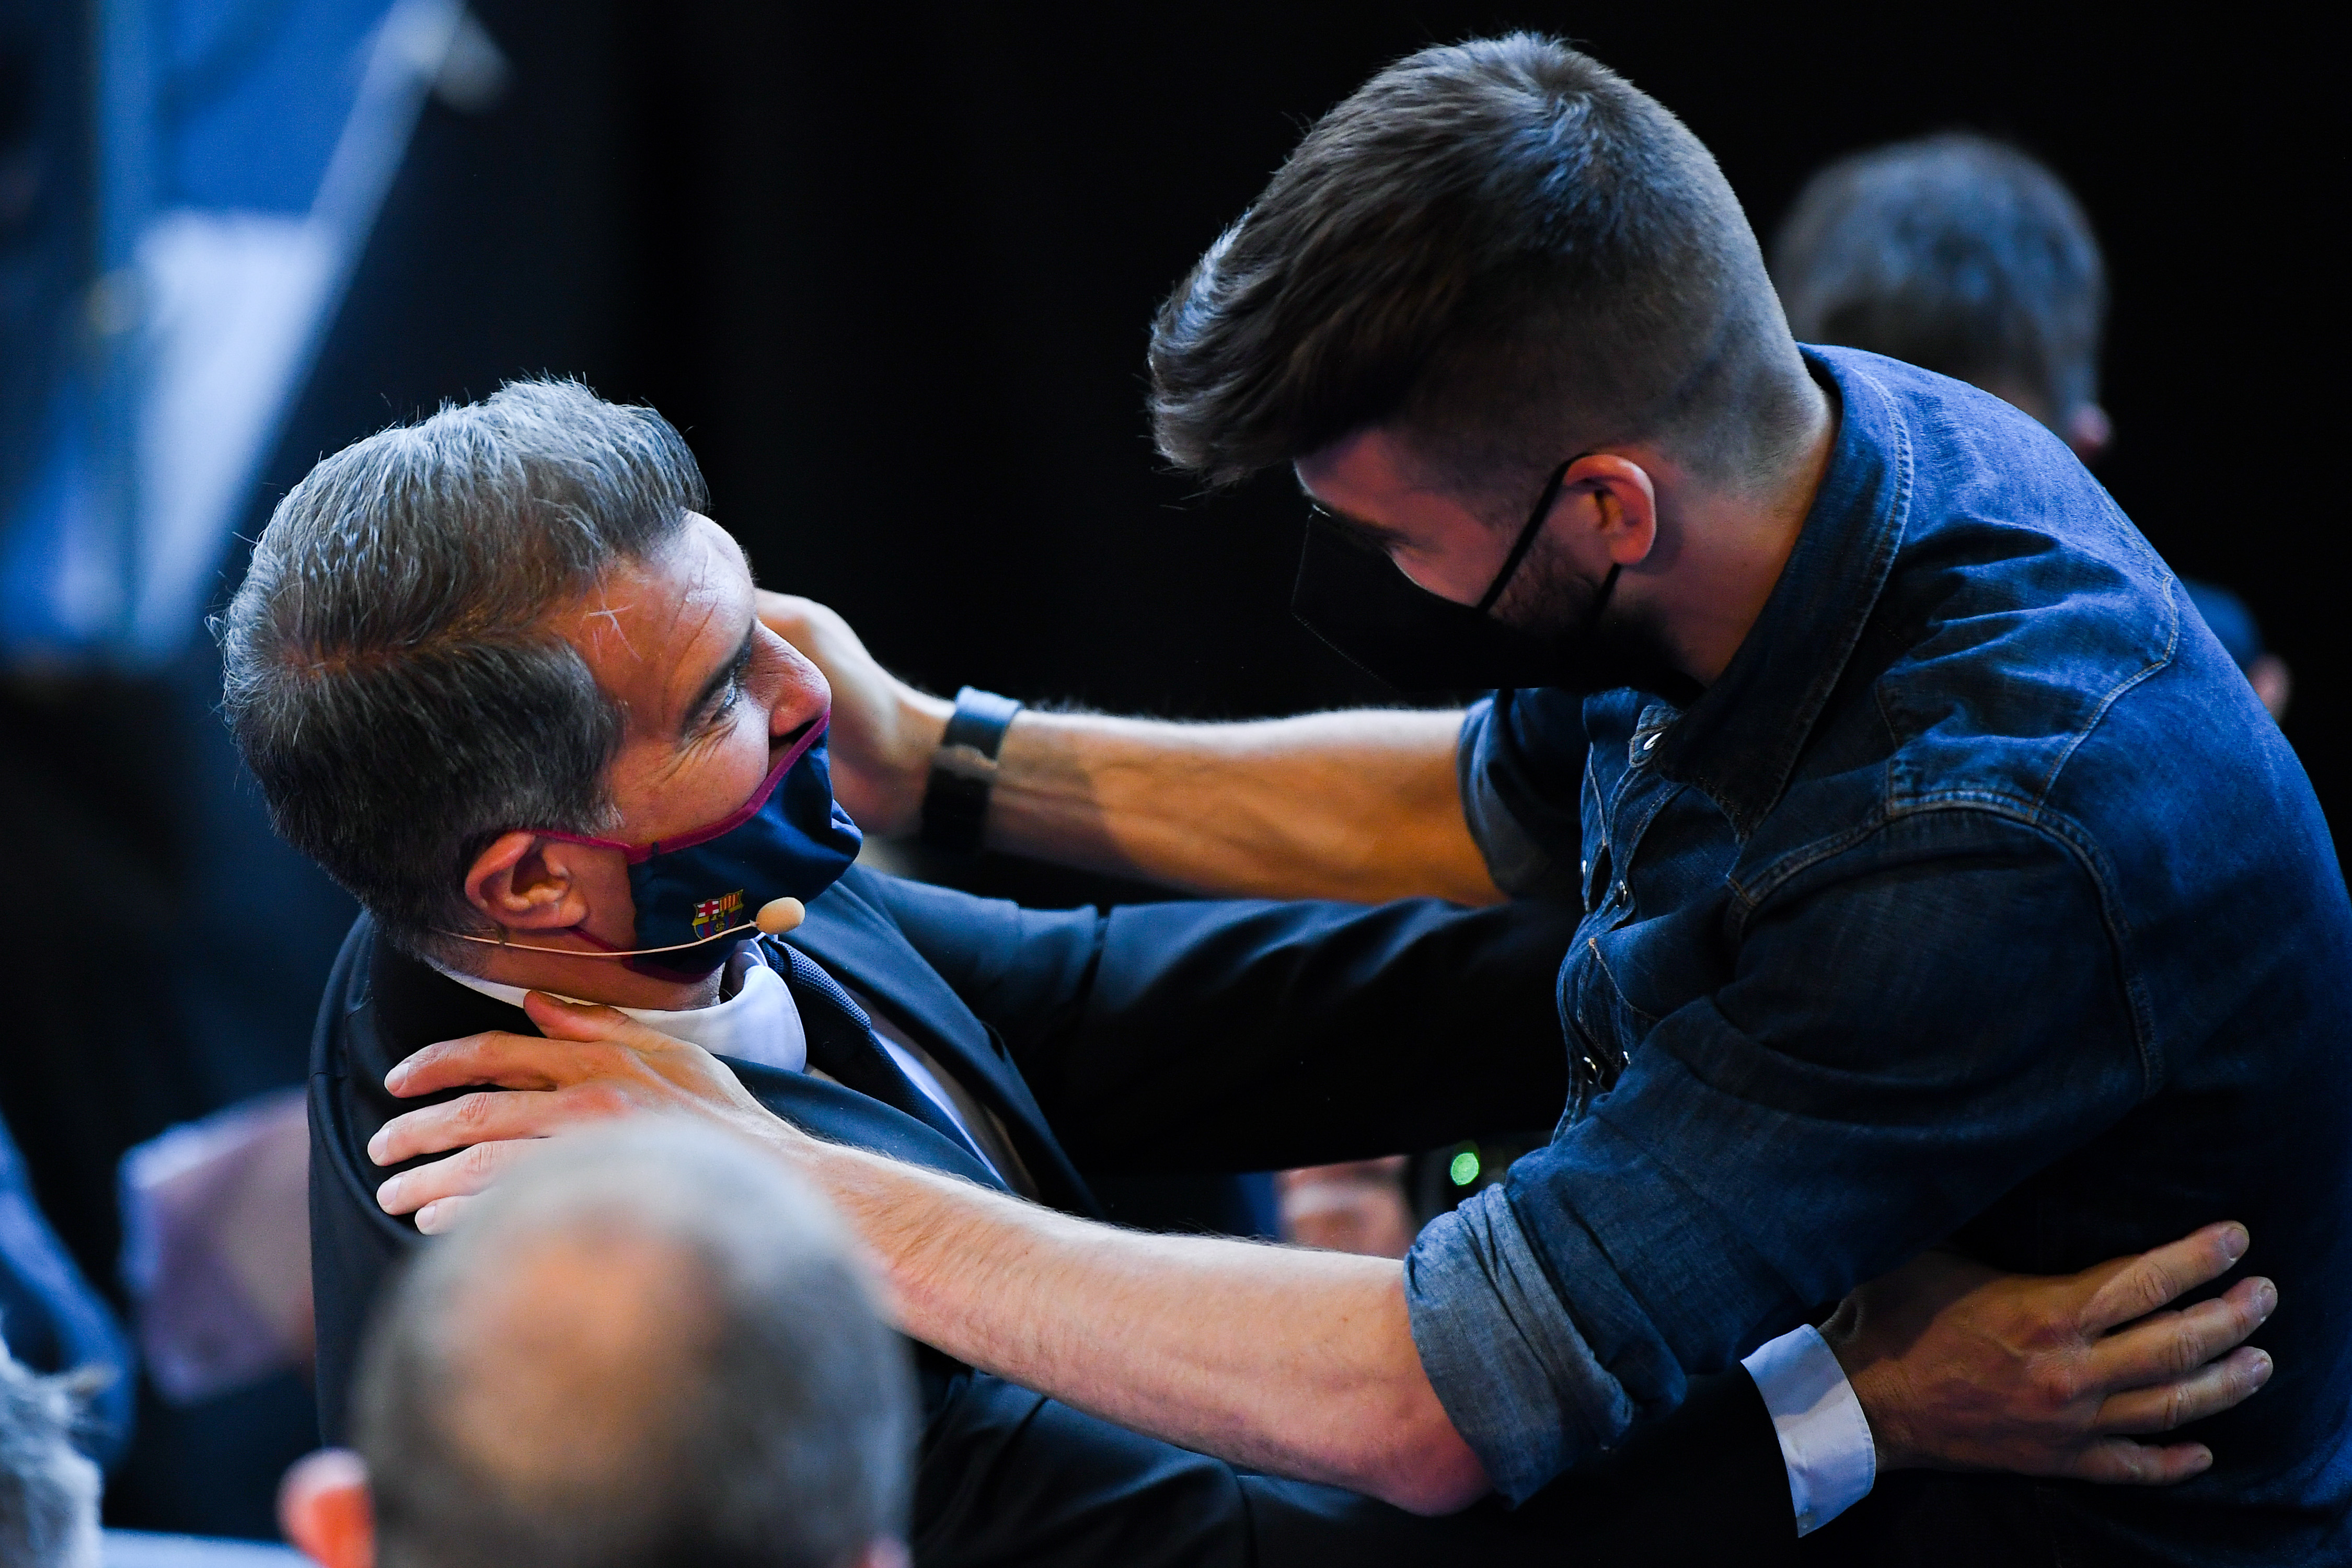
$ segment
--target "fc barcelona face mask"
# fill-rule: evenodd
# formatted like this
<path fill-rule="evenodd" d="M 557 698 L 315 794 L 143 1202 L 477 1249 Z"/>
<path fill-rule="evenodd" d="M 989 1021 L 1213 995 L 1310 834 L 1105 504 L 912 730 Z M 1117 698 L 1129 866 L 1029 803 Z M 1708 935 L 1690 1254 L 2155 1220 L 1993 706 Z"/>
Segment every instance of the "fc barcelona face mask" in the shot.
<path fill-rule="evenodd" d="M 821 717 L 781 756 L 748 801 L 725 818 L 681 836 L 640 846 L 554 832 L 549 837 L 621 850 L 626 856 L 636 921 L 635 944 L 622 956 L 629 968 L 655 978 L 675 981 L 700 980 L 723 964 L 741 938 L 774 925 L 756 920 L 762 909 L 779 899 L 814 900 L 854 862 L 863 839 L 859 829 L 834 798 L 825 741 L 829 714 Z"/>

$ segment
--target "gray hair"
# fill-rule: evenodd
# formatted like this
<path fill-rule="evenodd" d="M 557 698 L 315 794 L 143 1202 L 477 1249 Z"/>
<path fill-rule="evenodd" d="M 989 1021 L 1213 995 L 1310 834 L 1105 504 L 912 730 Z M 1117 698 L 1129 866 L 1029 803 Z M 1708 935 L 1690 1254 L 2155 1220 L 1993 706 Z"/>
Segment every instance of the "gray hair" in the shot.
<path fill-rule="evenodd" d="M 1801 193 L 1774 241 L 1771 269 L 1795 334 L 1801 340 L 1864 348 L 1980 384 L 2002 383 L 2044 400 L 2047 418 L 2063 419 L 2097 396 L 2097 357 L 2108 299 L 2104 258 L 2085 214 L 2055 173 L 2014 147 L 1972 133 L 1953 132 L 1892 144 L 1840 160 L 1818 172 Z"/>
<path fill-rule="evenodd" d="M 14 1568 L 98 1568 L 100 1542 L 98 1510 L 100 1484 L 97 1467 L 73 1447 L 72 1435 L 83 1415 L 92 1379 L 85 1373 L 42 1378 L 23 1366 L 0 1343 L 0 1563 Z"/>
<path fill-rule="evenodd" d="M 373 1478 L 382 1568 L 836 1568 L 879 1537 L 904 1537 L 916 1415 L 907 1347 L 881 1321 L 842 1224 L 811 1190 L 743 1147 L 680 1126 L 654 1122 L 557 1141 L 480 1201 L 451 1237 L 434 1242 L 390 1295 L 363 1353 L 356 1400 L 356 1439 Z M 559 1292 L 533 1287 L 532 1258 L 591 1258 L 597 1270 Z M 534 1333 L 558 1353 L 529 1353 Z"/>
<path fill-rule="evenodd" d="M 245 761 L 261 784 L 278 830 L 374 912 L 389 938 L 412 951 L 446 951 L 434 931 L 478 930 L 484 923 L 461 896 L 464 869 L 498 834 L 520 827 L 595 833 L 611 819 L 603 775 L 621 740 L 623 719 L 577 652 L 549 626 L 551 612 L 586 593 L 621 559 L 646 560 L 708 504 L 703 479 L 680 435 L 651 409 L 611 405 L 575 382 L 532 381 L 363 439 L 321 461 L 281 501 L 256 545 L 250 571 L 218 625 L 226 669 L 224 710 Z"/>

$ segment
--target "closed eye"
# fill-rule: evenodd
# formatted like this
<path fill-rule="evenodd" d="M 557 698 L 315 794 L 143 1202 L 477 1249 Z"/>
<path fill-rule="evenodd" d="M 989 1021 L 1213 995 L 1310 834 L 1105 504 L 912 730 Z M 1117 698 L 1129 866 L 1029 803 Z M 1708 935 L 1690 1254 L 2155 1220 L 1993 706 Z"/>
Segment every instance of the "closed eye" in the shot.
<path fill-rule="evenodd" d="M 687 727 L 688 735 L 702 735 L 717 729 L 732 711 L 745 691 L 745 682 L 754 652 L 754 638 L 748 635 L 729 665 L 716 672 L 690 713 Z"/>
<path fill-rule="evenodd" d="M 1345 542 L 1372 553 L 1391 556 L 1405 541 L 1405 537 L 1397 531 L 1345 513 L 1335 511 L 1319 503 L 1310 503 L 1311 513 L 1318 524 Z"/>

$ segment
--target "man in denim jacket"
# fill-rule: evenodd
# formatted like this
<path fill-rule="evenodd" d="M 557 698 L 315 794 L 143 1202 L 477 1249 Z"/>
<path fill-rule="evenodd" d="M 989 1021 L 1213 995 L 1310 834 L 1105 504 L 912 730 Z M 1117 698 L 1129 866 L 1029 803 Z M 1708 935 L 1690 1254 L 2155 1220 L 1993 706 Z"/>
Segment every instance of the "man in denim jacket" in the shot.
<path fill-rule="evenodd" d="M 2262 1266 L 2296 1300 L 2257 1337 L 2280 1361 L 2262 1408 L 2200 1429 L 2219 1456 L 2214 1471 L 2162 1498 L 1948 1474 L 1893 1477 L 1856 1513 L 1995 1562 L 2044 1538 L 2164 1561 L 2290 1561 L 2278 1545 L 2343 1520 L 2352 1344 L 2343 1320 L 2347 917 L 2326 826 L 2294 755 L 2161 562 L 2058 441 L 1996 399 L 1889 360 L 1828 349 L 1807 356 L 1841 404 L 1837 447 L 1798 543 L 1739 654 L 1687 707 L 1638 692 L 1502 691 L 1470 710 L 1459 752 L 1469 826 L 1508 889 L 1573 875 L 1589 910 L 1559 985 L 1571 1053 L 1596 1092 L 1551 1145 L 1421 1237 L 1406 1276 L 1422 1362 L 1490 1473 L 1546 1475 L 1802 1302 L 1936 1240 L 2000 1268 L 2045 1273 L 2139 1245 L 2210 1211 L 2243 1215 L 2262 1241 Z"/>

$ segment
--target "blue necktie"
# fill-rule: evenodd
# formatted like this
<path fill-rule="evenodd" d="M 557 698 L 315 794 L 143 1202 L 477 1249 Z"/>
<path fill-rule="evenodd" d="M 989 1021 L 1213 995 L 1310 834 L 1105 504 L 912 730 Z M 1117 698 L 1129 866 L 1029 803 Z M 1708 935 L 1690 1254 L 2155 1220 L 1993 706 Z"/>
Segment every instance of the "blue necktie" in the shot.
<path fill-rule="evenodd" d="M 831 975 L 797 949 L 779 942 L 763 944 L 771 953 L 782 954 L 786 978 L 803 1023 L 809 1065 L 846 1087 L 919 1120 L 979 1159 L 983 1170 L 990 1166 L 971 1140 L 931 1098 L 915 1087 L 883 1047 L 867 1016 Z"/>

